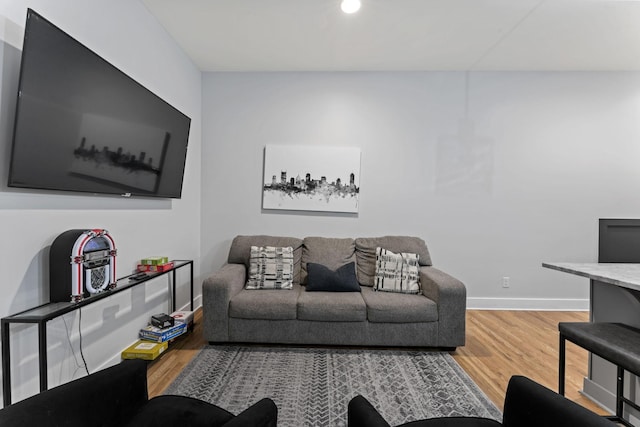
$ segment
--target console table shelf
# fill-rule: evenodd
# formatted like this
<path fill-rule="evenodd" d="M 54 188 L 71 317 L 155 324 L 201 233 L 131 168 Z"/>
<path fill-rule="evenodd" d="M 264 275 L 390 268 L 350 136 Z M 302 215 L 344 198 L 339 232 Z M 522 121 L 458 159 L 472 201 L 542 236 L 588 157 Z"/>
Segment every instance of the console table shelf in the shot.
<path fill-rule="evenodd" d="M 120 292 L 127 290 L 151 280 L 172 273 L 172 283 L 171 306 L 174 312 L 176 308 L 176 271 L 181 268 L 190 266 L 190 308 L 193 312 L 193 302 L 194 298 L 193 291 L 193 260 L 174 260 L 174 268 L 161 272 L 148 272 L 145 277 L 134 280 L 130 280 L 131 275 L 118 279 L 117 286 L 113 289 L 88 297 L 77 303 L 69 302 L 58 302 L 48 303 L 8 316 L 1 319 L 2 363 L 3 389 L 3 398 L 4 406 L 11 405 L 10 323 L 38 324 L 39 369 L 40 391 L 47 390 L 47 346 L 46 323 L 51 320 L 70 312 L 74 311 Z"/>

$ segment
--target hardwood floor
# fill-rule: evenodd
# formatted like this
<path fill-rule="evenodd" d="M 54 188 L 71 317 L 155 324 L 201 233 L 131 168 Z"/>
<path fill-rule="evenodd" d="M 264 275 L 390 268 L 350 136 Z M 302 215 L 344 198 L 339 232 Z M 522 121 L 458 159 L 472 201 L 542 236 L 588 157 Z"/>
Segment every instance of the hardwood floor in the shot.
<path fill-rule="evenodd" d="M 467 310 L 467 325 L 466 346 L 457 349 L 453 357 L 495 404 L 502 410 L 507 383 L 512 375 L 524 375 L 557 392 L 558 386 L 558 340 L 557 323 L 564 321 L 588 321 L 588 312 L 520 311 L 501 311 Z M 580 393 L 583 379 L 587 374 L 588 355 L 587 351 L 567 341 L 566 354 L 566 380 L 565 395 L 570 399 L 600 414 L 607 414 L 598 405 Z"/>
<path fill-rule="evenodd" d="M 192 359 L 206 344 L 202 334 L 202 309 L 200 308 L 194 314 L 194 330 L 190 333 L 182 336 L 177 340 L 171 344 L 168 351 L 159 358 L 149 364 L 147 373 L 148 379 L 148 392 L 150 398 L 162 394 L 167 387 L 171 384 L 183 369 Z"/>
<path fill-rule="evenodd" d="M 465 346 L 457 349 L 453 357 L 492 401 L 502 410 L 505 392 L 509 378 L 514 374 L 524 375 L 552 389 L 557 391 L 558 359 L 558 342 L 557 323 L 563 321 L 588 321 L 588 312 L 509 311 L 467 310 L 467 334 Z M 195 330 L 174 342 L 167 353 L 149 365 L 148 374 L 149 393 L 150 397 L 162 394 L 180 372 L 206 343 L 202 337 L 202 314 L 200 309 L 195 314 Z M 582 379 L 587 375 L 587 351 L 567 342 L 566 393 L 567 397 L 600 414 L 605 413 L 600 407 L 578 392 L 582 387 Z"/>

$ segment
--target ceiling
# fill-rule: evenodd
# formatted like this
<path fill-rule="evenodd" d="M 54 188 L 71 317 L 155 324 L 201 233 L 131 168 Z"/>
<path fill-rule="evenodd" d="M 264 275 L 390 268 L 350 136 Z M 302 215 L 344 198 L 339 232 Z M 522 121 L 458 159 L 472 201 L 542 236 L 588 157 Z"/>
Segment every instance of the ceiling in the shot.
<path fill-rule="evenodd" d="M 322 71 L 525 70 L 539 71 L 600 70 L 640 70 L 640 1 L 626 0 L 363 0 L 360 11 L 352 15 L 343 14 L 336 0 L 141 0 L 202 71 Z"/>

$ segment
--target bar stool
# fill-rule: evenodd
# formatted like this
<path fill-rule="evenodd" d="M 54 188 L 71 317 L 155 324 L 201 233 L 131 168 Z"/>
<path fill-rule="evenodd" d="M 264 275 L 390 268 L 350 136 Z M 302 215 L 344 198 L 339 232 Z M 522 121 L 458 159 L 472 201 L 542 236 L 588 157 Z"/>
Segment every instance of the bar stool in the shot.
<path fill-rule="evenodd" d="M 616 409 L 614 417 L 606 417 L 612 420 L 630 427 L 634 427 L 623 417 L 625 403 L 626 404 L 640 411 L 640 406 L 624 396 L 624 370 L 636 375 L 640 375 L 640 330 L 624 324 L 618 323 L 588 322 L 560 322 L 558 326 L 559 332 L 559 394 L 564 396 L 565 388 L 565 370 L 566 344 L 567 340 L 612 363 L 617 366 Z"/>

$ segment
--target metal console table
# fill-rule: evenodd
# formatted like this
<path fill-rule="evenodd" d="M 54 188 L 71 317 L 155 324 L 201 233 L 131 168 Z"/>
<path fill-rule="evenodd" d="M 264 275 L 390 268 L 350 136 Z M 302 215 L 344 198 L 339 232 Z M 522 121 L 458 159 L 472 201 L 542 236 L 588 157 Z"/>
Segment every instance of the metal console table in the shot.
<path fill-rule="evenodd" d="M 10 351 L 10 323 L 38 324 L 39 369 L 40 391 L 48 390 L 47 341 L 46 325 L 48 321 L 133 287 L 158 277 L 172 273 L 172 284 L 171 305 L 174 312 L 176 307 L 176 271 L 186 266 L 190 266 L 190 309 L 193 310 L 193 274 L 193 260 L 174 260 L 174 267 L 169 270 L 162 272 L 147 273 L 146 277 L 134 280 L 130 280 L 131 275 L 118 279 L 117 285 L 114 289 L 86 298 L 79 303 L 65 302 L 49 303 L 5 317 L 0 320 L 1 328 L 2 356 L 3 402 L 5 407 L 11 404 L 11 374 Z"/>

